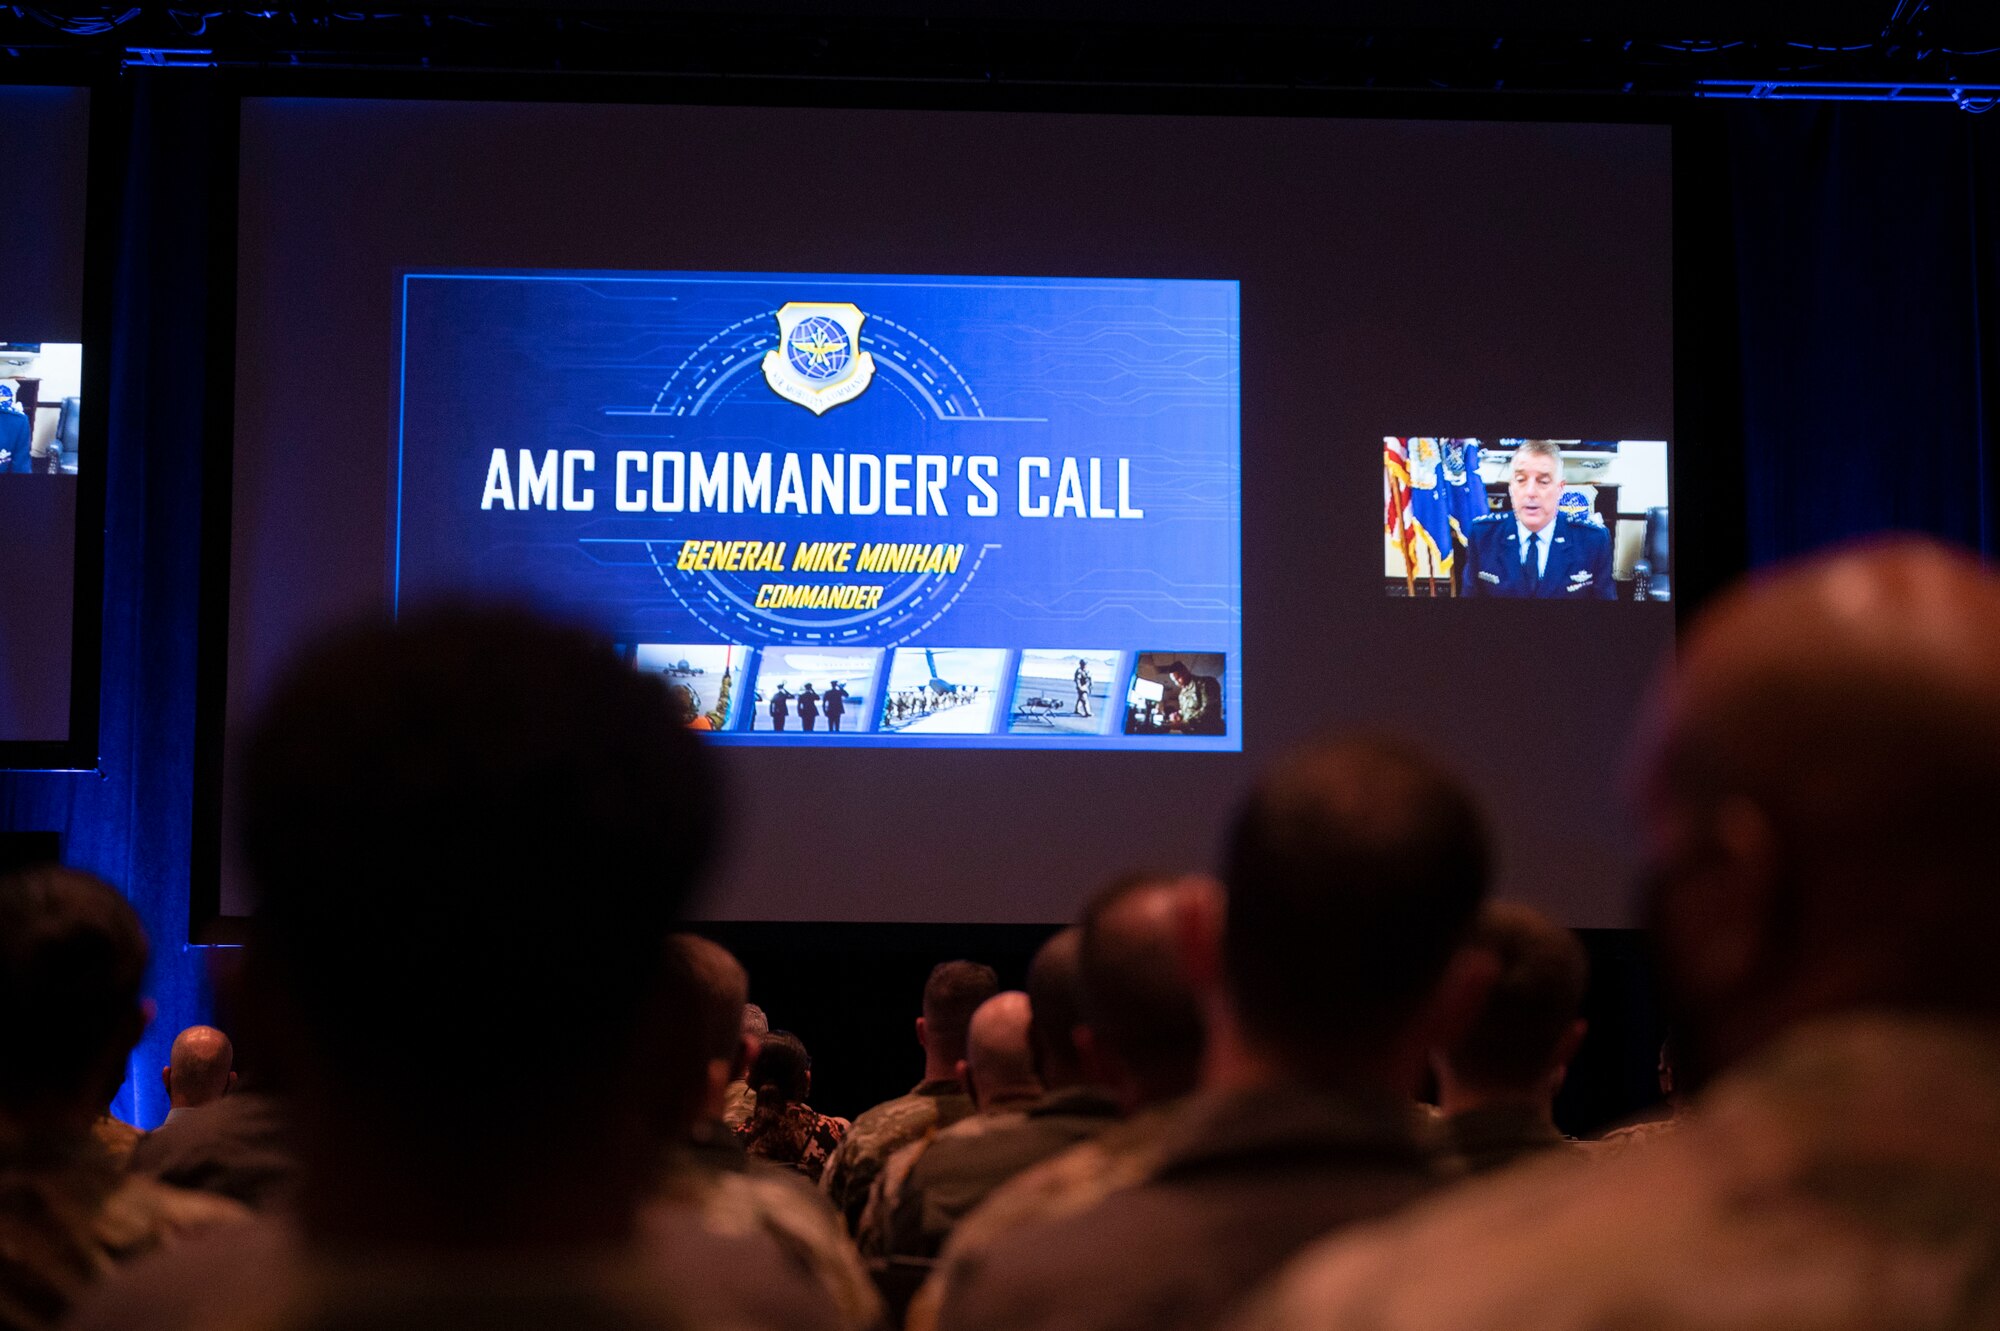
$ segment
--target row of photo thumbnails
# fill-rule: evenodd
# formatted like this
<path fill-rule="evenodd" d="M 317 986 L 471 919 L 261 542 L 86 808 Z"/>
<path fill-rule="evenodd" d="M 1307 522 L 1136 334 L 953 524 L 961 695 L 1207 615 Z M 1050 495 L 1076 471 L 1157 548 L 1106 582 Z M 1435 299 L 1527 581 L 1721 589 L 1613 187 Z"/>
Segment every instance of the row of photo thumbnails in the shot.
<path fill-rule="evenodd" d="M 729 645 L 633 643 L 620 648 L 636 669 L 662 676 L 684 722 L 695 730 L 825 737 L 856 734 L 1095 736 L 1221 736 L 1228 732 L 1224 711 L 1227 654 L 1213 651 L 1154 652 L 1105 649 L 750 647 Z"/>

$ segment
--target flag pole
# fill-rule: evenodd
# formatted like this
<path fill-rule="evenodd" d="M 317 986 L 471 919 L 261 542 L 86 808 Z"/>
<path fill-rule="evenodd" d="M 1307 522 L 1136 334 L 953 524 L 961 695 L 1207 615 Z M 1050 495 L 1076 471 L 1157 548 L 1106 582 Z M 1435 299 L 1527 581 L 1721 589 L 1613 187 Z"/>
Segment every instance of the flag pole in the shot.
<path fill-rule="evenodd" d="M 1412 546 L 1409 505 L 1410 499 L 1408 487 L 1397 480 L 1396 484 L 1399 503 L 1399 546 L 1405 567 L 1408 597 L 1415 598 L 1415 568 L 1412 558 Z"/>

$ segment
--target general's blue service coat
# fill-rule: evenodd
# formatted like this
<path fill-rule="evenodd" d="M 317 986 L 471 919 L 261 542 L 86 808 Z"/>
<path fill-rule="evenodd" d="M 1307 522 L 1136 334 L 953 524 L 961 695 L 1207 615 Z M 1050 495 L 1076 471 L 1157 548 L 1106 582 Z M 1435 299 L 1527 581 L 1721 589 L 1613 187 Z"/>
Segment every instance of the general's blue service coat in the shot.
<path fill-rule="evenodd" d="M 1539 586 L 1531 590 L 1522 560 L 1516 520 L 1511 511 L 1478 517 L 1470 526 L 1470 543 L 1462 554 L 1461 595 L 1476 596 L 1577 600 L 1586 599 L 1615 599 L 1610 532 L 1600 526 L 1561 515 L 1541 534 L 1550 541 L 1548 558 Z"/>

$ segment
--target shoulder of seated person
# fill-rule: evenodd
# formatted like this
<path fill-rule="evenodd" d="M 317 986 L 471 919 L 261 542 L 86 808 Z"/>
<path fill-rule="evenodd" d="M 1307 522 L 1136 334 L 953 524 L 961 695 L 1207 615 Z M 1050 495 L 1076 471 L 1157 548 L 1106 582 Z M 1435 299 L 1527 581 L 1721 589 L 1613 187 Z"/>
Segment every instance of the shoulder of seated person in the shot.
<path fill-rule="evenodd" d="M 1550 1295 L 1543 1331 L 1606 1325 L 1672 1325 L 1672 1320 L 1635 1322 L 1616 1306 L 1629 1289 L 1628 1272 L 1645 1267 L 1660 1272 L 1674 1259 L 1668 1238 L 1680 1217 L 1702 1213 L 1717 1195 L 1700 1158 L 1674 1153 L 1637 1154 L 1599 1163 L 1580 1149 L 1544 1153 L 1522 1164 L 1458 1184 L 1389 1217 L 1321 1239 L 1290 1262 L 1225 1331 L 1293 1331 L 1366 1322 L 1377 1331 L 1421 1331 L 1447 1324 L 1464 1331 L 1515 1327 L 1518 1309 Z"/>
<path fill-rule="evenodd" d="M 92 1291 L 78 1305 L 68 1326 L 75 1331 L 207 1331 L 226 1320 L 233 1325 L 258 1325 L 257 1309 L 272 1314 L 290 1304 L 298 1272 L 296 1234 L 288 1222 L 270 1217 L 249 1217 L 240 1224 L 211 1228 L 121 1268 L 114 1277 Z"/>
<path fill-rule="evenodd" d="M 223 1195 L 177 1187 L 142 1174 L 128 1174 L 106 1200 L 93 1225 L 100 1242 L 116 1256 L 137 1256 L 182 1237 L 218 1228 L 238 1226 L 250 1221 L 254 1214 L 241 1203 Z"/>

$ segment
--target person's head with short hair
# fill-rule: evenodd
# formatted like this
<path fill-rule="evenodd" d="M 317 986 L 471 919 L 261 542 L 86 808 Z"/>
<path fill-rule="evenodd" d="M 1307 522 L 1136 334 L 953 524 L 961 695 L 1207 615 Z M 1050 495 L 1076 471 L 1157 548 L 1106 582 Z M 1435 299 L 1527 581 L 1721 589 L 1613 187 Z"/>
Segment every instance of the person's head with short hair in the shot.
<path fill-rule="evenodd" d="M 1546 529 L 1557 517 L 1565 487 L 1562 450 L 1553 442 L 1545 440 L 1524 440 L 1514 450 L 1508 465 L 1510 503 L 1514 514 L 1523 526 L 1538 533 Z"/>
<path fill-rule="evenodd" d="M 1030 996 L 1021 990 L 1002 991 L 985 1001 L 975 1012 L 969 1026 L 966 1055 L 961 1065 L 961 1075 L 978 1109 L 985 1111 L 1017 1105 L 1038 1097 L 1044 1089 L 1036 1074 L 1031 1035 L 1033 1012 Z"/>
<path fill-rule="evenodd" d="M 1588 978 L 1588 958 L 1576 935 L 1526 905 L 1492 902 L 1482 911 L 1468 946 L 1493 958 L 1496 971 L 1472 1024 L 1433 1058 L 1446 1113 L 1499 1100 L 1528 1103 L 1545 1110 L 1550 1107 L 1586 1030 L 1580 1015 Z"/>
<path fill-rule="evenodd" d="M 0 1026 L 8 1031 L 9 1050 L 0 1079 L 0 1122 L 17 1138 L 44 1143 L 84 1138 L 125 1077 L 125 1058 L 143 1033 L 148 1018 L 140 995 L 150 948 L 137 916 L 118 891 L 93 876 L 69 868 L 45 866 L 0 876 Z"/>
<path fill-rule="evenodd" d="M 748 1083 L 756 1094 L 758 1113 L 775 1113 L 794 1103 L 804 1103 L 811 1092 L 811 1059 L 803 1043 L 797 1036 L 785 1031 L 773 1031 L 768 1033 L 748 1071 Z"/>
<path fill-rule="evenodd" d="M 1195 679 L 1193 670 L 1185 663 L 1177 660 L 1166 666 L 1164 672 L 1179 686 L 1184 687 Z"/>
<path fill-rule="evenodd" d="M 1074 1037 L 1082 1016 L 1080 948 L 1081 928 L 1071 926 L 1056 933 L 1041 946 L 1030 963 L 1025 989 L 1032 1011 L 1030 1034 L 1035 1072 L 1046 1091 L 1064 1090 L 1084 1084 L 1085 1074 Z"/>
<path fill-rule="evenodd" d="M 967 1033 L 974 1011 L 999 991 L 998 976 L 991 966 L 960 959 L 939 963 L 932 969 L 923 990 L 922 1014 L 917 1023 L 917 1038 L 926 1051 L 926 1079 L 954 1078 L 957 1064 L 965 1059 Z"/>
<path fill-rule="evenodd" d="M 297 1205 L 309 1237 L 459 1247 L 627 1233 L 643 1175 L 630 1162 L 652 1147 L 672 1071 L 658 1057 L 665 937 L 709 864 L 720 810 L 717 777 L 699 743 L 675 718 L 659 676 L 632 671 L 606 641 L 518 609 L 446 605 L 339 631 L 315 644 L 285 672 L 261 709 L 243 753 L 241 838 L 258 901 L 250 980 L 295 1106 L 293 1128 L 305 1171 Z M 357 1076 L 354 1069 L 378 1065 L 390 1037 L 405 1051 L 394 1077 Z M 465 1112 L 468 1090 L 503 1082 L 507 1089 Z"/>
<path fill-rule="evenodd" d="M 1474 995 L 1465 966 L 1453 965 L 1486 893 L 1491 859 L 1483 816 L 1468 789 L 1449 771 L 1400 742 L 1370 738 L 1312 744 L 1287 756 L 1257 784 L 1229 833 L 1225 854 L 1220 995 L 1230 1034 L 1256 1063 L 1275 1065 L 1295 1080 L 1336 1086 L 1372 1083 L 1408 1092 L 1420 1076 L 1429 1050 L 1468 1017 Z"/>
<path fill-rule="evenodd" d="M 1741 584 L 1698 617 L 1652 704 L 1639 766 L 1639 802 L 1656 943 L 1673 1016 L 1678 1090 L 1698 1090 L 1703 1080 L 1803 1020 L 1857 1008 L 1952 1013 L 1986 1020 L 2000 1014 L 2000 974 L 1991 960 L 2000 914 L 1986 829 L 2000 776 L 2000 578 L 1970 555 L 1929 540 L 1877 541 L 1799 563 Z"/>
<path fill-rule="evenodd" d="M 1190 912 L 1214 916 L 1220 888 L 1210 879 L 1135 872 L 1115 880 L 1090 901 L 1082 913 L 1079 946 L 1082 1010 L 1078 1039 L 1092 1081 L 1107 1087 L 1129 1112 L 1174 1099 L 1195 1089 L 1205 1041 L 1200 1003 L 1188 976 L 1182 944 L 1182 922 Z"/>
<path fill-rule="evenodd" d="M 683 1016 L 668 1057 L 682 1065 L 683 1094 L 668 1101 L 669 1119 L 675 1135 L 699 1122 L 721 1119 L 729 1082 L 746 1070 L 750 1057 L 742 1032 L 748 985 L 748 974 L 732 953 L 713 941 L 691 933 L 677 933 L 667 940 L 666 1002 L 670 1010 Z"/>
<path fill-rule="evenodd" d="M 197 1025 L 182 1030 L 176 1037 L 170 1049 L 169 1065 L 161 1071 L 172 1109 L 198 1108 L 218 1101 L 234 1087 L 237 1077 L 233 1069 L 234 1045 L 225 1033 L 211 1026 Z"/>

